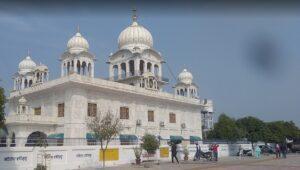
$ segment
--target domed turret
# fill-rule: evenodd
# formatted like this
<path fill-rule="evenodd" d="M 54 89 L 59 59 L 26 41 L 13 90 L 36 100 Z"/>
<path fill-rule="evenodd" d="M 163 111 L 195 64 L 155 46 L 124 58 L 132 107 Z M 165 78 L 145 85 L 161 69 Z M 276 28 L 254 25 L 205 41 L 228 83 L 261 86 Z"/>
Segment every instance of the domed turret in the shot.
<path fill-rule="evenodd" d="M 83 51 L 88 51 L 89 47 L 89 44 L 87 40 L 80 34 L 79 29 L 78 32 L 68 41 L 67 46 L 68 49 L 70 53 L 75 53 L 75 54 L 79 53 Z"/>
<path fill-rule="evenodd" d="M 185 84 L 192 84 L 193 77 L 191 73 L 186 70 L 188 69 L 184 69 L 178 76 L 178 81 Z"/>
<path fill-rule="evenodd" d="M 27 56 L 26 58 L 19 63 L 19 72 L 22 74 L 29 72 L 34 71 L 35 67 L 36 67 L 36 63 L 32 60 L 30 56 Z"/>
<path fill-rule="evenodd" d="M 39 71 L 47 71 L 48 69 L 48 67 L 47 66 L 43 64 L 38 64 L 40 65 L 36 66 L 36 70 Z"/>
<path fill-rule="evenodd" d="M 153 39 L 151 33 L 145 28 L 137 23 L 137 17 L 135 13 L 134 14 L 132 18 L 133 21 L 132 24 L 121 32 L 118 39 L 118 45 L 119 49 L 133 49 L 134 47 L 138 47 L 142 49 L 148 49 L 153 47 Z"/>

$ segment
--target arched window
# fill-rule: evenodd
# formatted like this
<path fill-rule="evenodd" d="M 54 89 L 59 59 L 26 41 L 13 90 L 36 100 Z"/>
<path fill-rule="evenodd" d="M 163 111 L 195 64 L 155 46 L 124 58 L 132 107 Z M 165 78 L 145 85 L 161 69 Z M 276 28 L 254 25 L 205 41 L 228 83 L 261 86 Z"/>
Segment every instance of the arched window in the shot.
<path fill-rule="evenodd" d="M 71 72 L 74 72 L 74 61 L 72 59 L 71 64 Z"/>
<path fill-rule="evenodd" d="M 15 147 L 16 143 L 15 145 L 15 133 L 13 131 L 11 139 L 10 147 Z"/>
<path fill-rule="evenodd" d="M 125 63 L 121 63 L 121 77 L 123 80 L 126 76 L 126 64 Z"/>
<path fill-rule="evenodd" d="M 67 65 L 67 75 L 71 74 L 70 73 L 70 62 L 68 62 Z"/>
<path fill-rule="evenodd" d="M 89 63 L 88 66 L 88 75 L 91 77 L 92 74 L 90 73 L 92 72 L 91 67 L 91 63 Z"/>
<path fill-rule="evenodd" d="M 184 96 L 184 90 L 182 89 L 180 89 L 180 95 L 183 96 Z"/>
<path fill-rule="evenodd" d="M 81 68 L 80 61 L 77 61 L 77 74 L 81 74 L 80 73 Z"/>
<path fill-rule="evenodd" d="M 45 72 L 44 75 L 44 81 L 48 80 L 47 79 L 47 72 Z"/>
<path fill-rule="evenodd" d="M 158 65 L 154 65 L 154 74 L 155 76 L 159 76 L 159 66 Z"/>
<path fill-rule="evenodd" d="M 27 141 L 25 145 L 26 147 L 29 146 L 44 146 L 46 145 L 47 147 L 47 136 L 46 134 L 42 132 L 37 131 L 32 133 L 28 136 Z"/>
<path fill-rule="evenodd" d="M 147 64 L 147 71 L 150 72 L 151 72 L 151 69 L 152 65 L 149 61 Z"/>
<path fill-rule="evenodd" d="M 118 78 L 118 65 L 114 65 L 113 68 L 113 76 L 114 80 L 117 80 Z"/>
<path fill-rule="evenodd" d="M 130 76 L 134 76 L 135 74 L 134 60 L 130 60 L 129 63 L 129 68 Z"/>
<path fill-rule="evenodd" d="M 32 85 L 32 80 L 29 80 L 29 87 L 33 86 Z"/>
<path fill-rule="evenodd" d="M 86 62 L 83 62 L 82 65 L 82 75 L 86 75 L 86 66 L 87 68 Z"/>
<path fill-rule="evenodd" d="M 27 88 L 28 84 L 28 80 L 26 78 L 24 82 L 24 87 Z"/>
<path fill-rule="evenodd" d="M 144 72 L 144 61 L 142 60 L 140 60 L 139 71 L 140 69 L 140 74 L 141 76 Z"/>

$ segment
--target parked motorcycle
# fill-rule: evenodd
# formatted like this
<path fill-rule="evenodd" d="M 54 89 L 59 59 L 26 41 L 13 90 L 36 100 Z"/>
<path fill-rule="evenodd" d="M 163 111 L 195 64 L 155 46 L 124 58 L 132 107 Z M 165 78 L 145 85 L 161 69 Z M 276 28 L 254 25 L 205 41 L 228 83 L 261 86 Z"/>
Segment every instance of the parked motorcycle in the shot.
<path fill-rule="evenodd" d="M 242 149 L 242 155 L 241 156 L 252 156 L 252 150 L 250 149 Z M 240 156 L 240 153 L 241 152 L 237 152 L 237 156 Z"/>
<path fill-rule="evenodd" d="M 204 158 L 209 161 L 212 161 L 213 158 L 212 153 L 211 151 L 205 152 L 201 151 L 200 153 L 200 157 L 203 158 Z"/>

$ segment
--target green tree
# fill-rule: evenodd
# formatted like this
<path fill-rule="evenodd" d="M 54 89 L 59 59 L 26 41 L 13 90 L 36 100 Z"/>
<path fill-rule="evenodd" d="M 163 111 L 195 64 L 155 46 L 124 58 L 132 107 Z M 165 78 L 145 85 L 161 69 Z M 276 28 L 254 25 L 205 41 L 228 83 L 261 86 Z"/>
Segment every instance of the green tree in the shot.
<path fill-rule="evenodd" d="M 154 154 L 159 147 L 159 142 L 154 135 L 149 134 L 145 134 L 142 139 L 142 142 L 141 147 L 145 150 L 146 150 L 148 154 Z"/>
<path fill-rule="evenodd" d="M 105 114 L 105 115 L 101 117 L 101 113 L 100 116 L 98 116 L 94 117 L 89 120 L 87 120 L 87 127 L 94 133 L 96 140 L 100 141 L 101 152 L 103 153 L 103 160 L 102 158 L 103 167 L 105 167 L 105 154 L 109 143 L 110 143 L 114 136 L 118 135 L 123 129 L 123 126 L 120 120 L 120 119 L 115 116 L 109 111 Z"/>
<path fill-rule="evenodd" d="M 218 119 L 218 123 L 217 121 L 214 125 L 214 129 L 208 133 L 208 138 L 211 139 L 221 139 L 229 141 L 235 141 L 239 139 L 243 136 L 243 131 L 239 129 L 237 125 L 236 124 L 234 119 L 229 117 L 225 114 L 221 114 Z"/>
<path fill-rule="evenodd" d="M 252 145 L 252 147 L 254 142 L 263 141 L 264 141 L 269 137 L 270 133 L 265 123 L 261 120 L 257 118 L 250 116 L 249 116 L 237 120 L 236 123 L 238 127 L 244 131 L 244 137 L 248 139 L 247 140 L 251 142 Z"/>
<path fill-rule="evenodd" d="M 267 124 L 268 128 L 272 134 L 268 141 L 268 142 L 272 142 L 279 143 L 284 142 L 286 138 L 292 139 L 296 138 L 300 138 L 300 131 L 298 127 L 292 121 L 286 122 L 288 121 L 274 121 L 272 122 L 268 122 Z"/>
<path fill-rule="evenodd" d="M 0 128 L 3 128 L 5 123 L 5 104 L 6 100 L 4 92 L 4 90 L 1 86 L 0 89 Z"/>

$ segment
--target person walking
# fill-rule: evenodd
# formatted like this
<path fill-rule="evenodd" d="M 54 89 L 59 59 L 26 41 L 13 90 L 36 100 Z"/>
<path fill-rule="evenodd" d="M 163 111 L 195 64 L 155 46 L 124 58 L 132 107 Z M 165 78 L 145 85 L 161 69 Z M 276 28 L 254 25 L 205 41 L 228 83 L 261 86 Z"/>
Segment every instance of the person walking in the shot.
<path fill-rule="evenodd" d="M 281 148 L 282 158 L 286 158 L 287 150 L 287 144 L 285 143 L 284 142 L 281 146 Z"/>
<path fill-rule="evenodd" d="M 238 153 L 240 161 L 242 159 L 243 151 L 242 145 L 239 145 L 239 152 Z"/>
<path fill-rule="evenodd" d="M 276 157 L 276 159 L 280 158 L 280 147 L 278 143 L 277 143 L 275 147 Z"/>
<path fill-rule="evenodd" d="M 173 141 L 171 144 L 171 149 L 172 159 L 172 163 L 174 163 L 174 157 L 179 165 L 179 162 L 177 156 L 177 146 Z"/>
<path fill-rule="evenodd" d="M 213 144 L 212 147 L 212 149 L 215 161 L 218 161 L 218 149 L 219 145 L 217 144 Z"/>
<path fill-rule="evenodd" d="M 196 144 L 196 152 L 194 157 L 194 161 L 199 160 L 200 160 L 201 154 L 200 156 L 201 152 L 201 148 L 199 144 L 197 143 L 199 142 L 194 143 Z"/>
<path fill-rule="evenodd" d="M 261 150 L 259 146 L 257 145 L 256 144 L 255 151 L 255 156 L 257 159 L 261 158 Z"/>

